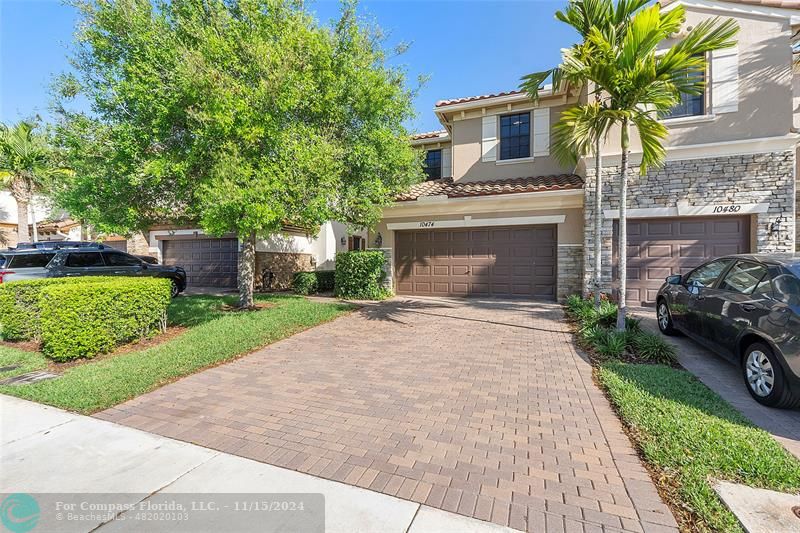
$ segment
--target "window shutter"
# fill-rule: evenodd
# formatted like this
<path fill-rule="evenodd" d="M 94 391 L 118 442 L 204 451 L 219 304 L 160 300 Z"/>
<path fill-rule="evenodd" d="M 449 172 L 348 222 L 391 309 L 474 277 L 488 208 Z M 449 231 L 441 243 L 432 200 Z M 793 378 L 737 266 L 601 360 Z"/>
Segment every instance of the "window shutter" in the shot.
<path fill-rule="evenodd" d="M 442 166 L 441 175 L 442 178 L 447 178 L 452 177 L 452 163 L 451 156 L 452 152 L 450 147 L 442 148 L 442 151 L 441 168 Z"/>
<path fill-rule="evenodd" d="M 487 162 L 496 161 L 497 157 L 497 147 L 498 143 L 497 134 L 497 117 L 493 115 L 491 116 L 486 116 L 482 118 L 482 161 Z"/>
<path fill-rule="evenodd" d="M 711 96 L 713 113 L 718 114 L 738 112 L 739 90 L 738 61 L 738 46 L 724 49 L 712 51 L 711 56 Z"/>
<path fill-rule="evenodd" d="M 348 251 L 352 251 L 353 249 L 353 238 L 354 237 L 350 236 L 348 238 Z"/>
<path fill-rule="evenodd" d="M 538 108 L 533 110 L 533 156 L 549 156 L 550 132 L 550 108 Z"/>

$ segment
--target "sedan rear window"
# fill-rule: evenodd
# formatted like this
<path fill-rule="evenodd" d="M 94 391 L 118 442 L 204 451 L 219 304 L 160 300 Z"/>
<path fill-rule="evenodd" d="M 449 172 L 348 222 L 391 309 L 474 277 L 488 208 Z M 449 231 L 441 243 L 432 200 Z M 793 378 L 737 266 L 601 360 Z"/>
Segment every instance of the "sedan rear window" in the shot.
<path fill-rule="evenodd" d="M 767 270 L 764 266 L 754 263 L 739 261 L 729 270 L 719 287 L 720 289 L 749 295 L 755 290 L 759 283 L 767 275 Z"/>
<path fill-rule="evenodd" d="M 43 268 L 51 261 L 55 254 L 51 253 L 33 253 L 29 254 L 22 254 L 9 257 L 8 267 L 17 269 L 26 268 Z"/>

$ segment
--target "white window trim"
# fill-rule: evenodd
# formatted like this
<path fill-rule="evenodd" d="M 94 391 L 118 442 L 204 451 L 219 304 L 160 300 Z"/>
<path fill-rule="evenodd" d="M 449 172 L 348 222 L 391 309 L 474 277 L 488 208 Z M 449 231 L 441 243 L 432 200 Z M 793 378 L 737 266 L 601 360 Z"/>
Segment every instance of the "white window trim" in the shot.
<path fill-rule="evenodd" d="M 719 116 L 712 114 L 706 114 L 702 115 L 695 115 L 680 117 L 664 119 L 660 122 L 666 126 L 692 124 L 696 123 L 711 122 L 717 119 Z"/>
<path fill-rule="evenodd" d="M 630 219 L 643 218 L 647 218 L 709 216 L 735 216 L 753 214 L 759 214 L 769 212 L 770 203 L 743 204 L 738 204 L 739 210 L 735 212 L 714 212 L 714 208 L 716 204 L 692 206 L 685 202 L 680 202 L 675 206 L 671 207 L 651 208 L 640 208 L 628 209 L 626 218 Z M 620 219 L 619 209 L 609 209 L 604 211 L 604 217 L 610 219 Z M 731 202 L 720 202 L 719 205 L 727 204 Z"/>
<path fill-rule="evenodd" d="M 529 157 L 510 159 L 499 159 L 494 163 L 497 165 L 507 165 L 521 163 L 530 163 L 534 161 L 534 157 L 531 156 Z"/>

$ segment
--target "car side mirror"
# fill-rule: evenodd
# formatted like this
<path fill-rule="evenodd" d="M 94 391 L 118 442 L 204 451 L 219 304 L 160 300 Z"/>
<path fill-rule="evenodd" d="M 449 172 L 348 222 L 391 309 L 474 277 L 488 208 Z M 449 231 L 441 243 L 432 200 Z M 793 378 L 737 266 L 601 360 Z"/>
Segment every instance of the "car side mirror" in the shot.
<path fill-rule="evenodd" d="M 671 275 L 666 278 L 666 282 L 671 285 L 681 285 L 683 280 L 682 275 L 678 274 L 674 275 Z"/>
<path fill-rule="evenodd" d="M 142 260 L 141 267 L 143 270 L 147 270 L 149 268 L 147 263 L 143 261 Z"/>

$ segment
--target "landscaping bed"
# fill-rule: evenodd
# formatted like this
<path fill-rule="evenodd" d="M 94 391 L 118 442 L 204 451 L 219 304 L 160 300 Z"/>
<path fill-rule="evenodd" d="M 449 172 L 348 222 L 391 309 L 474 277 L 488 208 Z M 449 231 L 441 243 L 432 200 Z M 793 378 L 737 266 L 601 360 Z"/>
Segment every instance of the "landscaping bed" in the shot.
<path fill-rule="evenodd" d="M 795 493 L 800 491 L 800 462 L 788 452 L 768 433 L 756 427 L 735 409 L 691 374 L 679 367 L 673 356 L 665 355 L 671 350 L 661 348 L 658 341 L 639 342 L 639 351 L 634 340 L 638 324 L 629 320 L 628 333 L 610 332 L 607 325 L 617 308 L 609 302 L 598 312 L 589 309 L 594 305 L 570 298 L 567 311 L 579 342 L 590 354 L 595 367 L 595 377 L 607 395 L 652 474 L 662 496 L 670 505 L 683 531 L 741 531 L 738 521 L 718 498 L 710 483 L 712 479 L 728 480 L 750 486 Z M 594 325 L 605 329 L 608 336 L 587 329 Z M 612 356 L 621 343 L 626 347 Z"/>
<path fill-rule="evenodd" d="M 127 346 L 92 360 L 83 360 L 66 368 L 58 378 L 25 385 L 1 385 L 0 392 L 82 413 L 91 413 L 110 407 L 194 372 L 234 359 L 256 349 L 347 313 L 353 307 L 339 303 L 323 303 L 287 295 L 256 295 L 256 303 L 269 304 L 268 308 L 248 313 L 225 312 L 223 306 L 236 303 L 236 296 L 198 296 L 177 297 L 167 309 L 167 322 L 171 328 L 186 328 L 183 332 L 163 342 L 152 341 L 154 345 L 136 349 Z M 34 370 L 46 369 L 53 371 L 52 363 L 42 353 L 18 349 L 6 344 L 0 345 L 0 368 L 19 364 L 17 369 L 0 371 L 0 380 Z"/>

